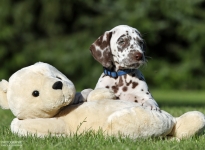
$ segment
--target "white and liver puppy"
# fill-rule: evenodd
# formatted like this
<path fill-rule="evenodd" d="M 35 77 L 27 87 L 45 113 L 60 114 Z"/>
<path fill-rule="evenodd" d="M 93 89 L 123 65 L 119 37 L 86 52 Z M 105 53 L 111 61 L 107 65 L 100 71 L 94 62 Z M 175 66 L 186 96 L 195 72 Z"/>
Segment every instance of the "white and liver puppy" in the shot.
<path fill-rule="evenodd" d="M 114 92 L 117 99 L 132 101 L 139 103 L 146 107 L 150 107 L 152 109 L 160 110 L 157 103 L 153 98 L 150 92 L 143 76 L 138 68 L 145 63 L 144 48 L 144 43 L 139 31 L 136 29 L 126 25 L 120 25 L 108 31 L 107 31 L 101 36 L 91 45 L 90 50 L 93 56 L 98 62 L 102 64 L 104 71 L 99 79 L 95 89 L 100 88 L 107 88 Z"/>

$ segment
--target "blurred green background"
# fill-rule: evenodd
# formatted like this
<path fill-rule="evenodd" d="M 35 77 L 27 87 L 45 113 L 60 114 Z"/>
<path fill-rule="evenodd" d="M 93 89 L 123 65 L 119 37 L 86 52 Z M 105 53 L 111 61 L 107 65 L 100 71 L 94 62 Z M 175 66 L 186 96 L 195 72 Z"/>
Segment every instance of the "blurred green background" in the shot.
<path fill-rule="evenodd" d="M 141 33 L 146 42 L 147 48 L 146 54 L 148 63 L 141 69 L 151 89 L 160 89 L 167 90 L 171 89 L 178 90 L 205 90 L 205 0 L 135 0 L 70 0 L 0 0 L 0 79 L 8 79 L 14 72 L 26 66 L 31 65 L 38 61 L 50 63 L 66 75 L 70 79 L 74 82 L 78 91 L 88 87 L 93 89 L 102 71 L 101 65 L 93 59 L 89 51 L 90 45 L 101 35 L 107 30 L 109 30 L 118 25 L 125 24 L 137 28 Z"/>

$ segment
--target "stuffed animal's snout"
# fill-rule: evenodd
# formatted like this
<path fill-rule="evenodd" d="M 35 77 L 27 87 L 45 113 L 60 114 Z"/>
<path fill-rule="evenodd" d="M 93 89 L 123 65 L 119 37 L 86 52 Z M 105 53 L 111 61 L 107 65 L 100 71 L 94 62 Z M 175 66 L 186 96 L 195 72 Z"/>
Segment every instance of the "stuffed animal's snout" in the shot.
<path fill-rule="evenodd" d="M 52 87 L 53 89 L 58 90 L 62 90 L 63 84 L 61 81 L 58 81 L 54 83 Z"/>

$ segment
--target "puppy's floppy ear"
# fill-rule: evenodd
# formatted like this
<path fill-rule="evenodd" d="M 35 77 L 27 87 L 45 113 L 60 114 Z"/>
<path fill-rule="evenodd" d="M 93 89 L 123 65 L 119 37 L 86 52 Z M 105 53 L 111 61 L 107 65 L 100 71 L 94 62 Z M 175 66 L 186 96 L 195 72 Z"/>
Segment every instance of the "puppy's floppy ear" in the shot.
<path fill-rule="evenodd" d="M 98 38 L 90 47 L 90 50 L 94 58 L 105 67 L 108 68 L 112 67 L 112 55 L 110 45 L 110 40 L 112 36 L 112 32 L 106 31 L 103 35 Z"/>

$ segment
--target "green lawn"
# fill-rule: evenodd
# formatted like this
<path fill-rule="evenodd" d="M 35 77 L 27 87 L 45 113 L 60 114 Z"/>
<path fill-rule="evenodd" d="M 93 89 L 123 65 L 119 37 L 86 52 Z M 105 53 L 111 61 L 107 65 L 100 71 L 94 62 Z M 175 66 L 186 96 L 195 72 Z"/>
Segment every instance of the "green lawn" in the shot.
<path fill-rule="evenodd" d="M 166 91 L 158 90 L 154 90 L 152 91 L 151 91 L 153 96 L 158 103 L 161 109 L 162 109 L 168 112 L 174 116 L 179 116 L 188 111 L 198 110 L 205 114 L 205 91 Z"/>
<path fill-rule="evenodd" d="M 10 111 L 11 110 L 0 110 L 0 116 L 1 120 L 0 125 L 0 150 L 15 149 L 36 150 L 36 149 L 40 150 L 63 149 L 73 150 L 77 149 L 81 150 L 97 150 L 95 149 L 104 150 L 151 150 L 169 150 L 173 149 L 194 150 L 204 150 L 205 146 L 205 133 L 200 136 L 182 140 L 180 142 L 176 141 L 157 139 L 144 139 L 132 140 L 128 138 L 124 138 L 106 137 L 100 132 L 98 133 L 88 132 L 83 135 L 76 136 L 70 137 L 49 137 L 41 139 L 34 137 L 19 137 L 11 133 L 9 129 L 9 125 L 14 117 Z M 197 110 L 205 113 L 205 92 L 182 91 L 178 92 L 174 91 L 168 91 L 170 92 L 156 90 L 151 92 L 157 101 L 162 109 L 168 112 L 174 116 L 179 116 L 188 111 Z M 13 147 L 5 146 L 8 142 L 13 142 Z"/>

